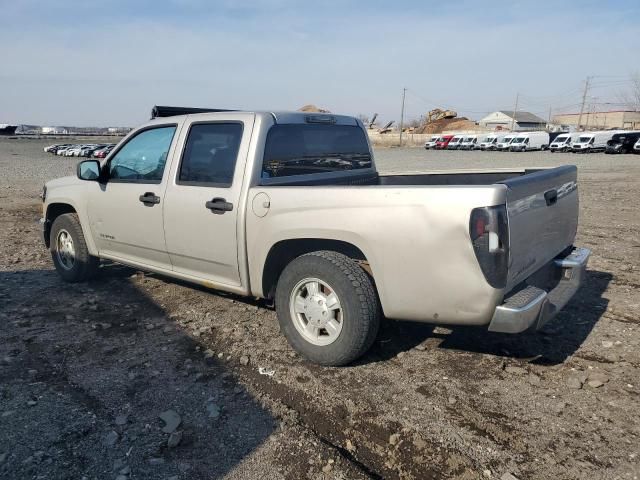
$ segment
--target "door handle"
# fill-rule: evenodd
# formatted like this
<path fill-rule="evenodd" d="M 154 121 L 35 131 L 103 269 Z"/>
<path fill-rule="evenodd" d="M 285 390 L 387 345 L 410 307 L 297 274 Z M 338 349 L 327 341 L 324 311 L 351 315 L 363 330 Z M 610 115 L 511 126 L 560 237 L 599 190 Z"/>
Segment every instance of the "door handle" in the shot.
<path fill-rule="evenodd" d="M 556 189 L 552 189 L 544 193 L 544 196 L 547 206 L 550 206 L 556 203 L 558 198 L 558 193 Z"/>
<path fill-rule="evenodd" d="M 155 204 L 159 204 L 160 202 L 160 197 L 155 195 L 153 192 L 145 192 L 144 194 L 139 197 L 139 201 L 146 205 L 147 206 L 152 206 Z"/>
<path fill-rule="evenodd" d="M 207 201 L 205 205 L 207 209 L 211 210 L 214 214 L 223 214 L 228 211 L 233 211 L 233 204 L 226 201 L 226 199 L 219 197 L 215 197 L 211 201 Z"/>

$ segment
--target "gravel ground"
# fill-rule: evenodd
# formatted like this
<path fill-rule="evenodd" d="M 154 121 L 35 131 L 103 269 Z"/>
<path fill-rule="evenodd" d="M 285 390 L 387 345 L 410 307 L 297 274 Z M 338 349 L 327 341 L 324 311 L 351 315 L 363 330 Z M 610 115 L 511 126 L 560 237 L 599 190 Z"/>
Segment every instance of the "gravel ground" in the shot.
<path fill-rule="evenodd" d="M 39 239 L 37 194 L 47 179 L 74 173 L 76 160 L 43 154 L 44 140 L 0 140 L 0 282 L 0 478 L 146 479 L 277 478 L 516 478 L 521 479 L 638 478 L 640 447 L 640 219 L 636 205 L 640 184 L 640 156 L 620 156 L 535 153 L 438 152 L 415 149 L 378 149 L 377 164 L 383 172 L 578 164 L 580 177 L 581 219 L 577 244 L 593 249 L 586 285 L 566 309 L 540 332 L 512 336 L 489 333 L 479 328 L 454 328 L 386 321 L 371 352 L 353 366 L 337 369 L 312 366 L 294 354 L 279 333 L 274 311 L 264 304 L 107 264 L 95 281 L 74 287 L 59 280 Z"/>

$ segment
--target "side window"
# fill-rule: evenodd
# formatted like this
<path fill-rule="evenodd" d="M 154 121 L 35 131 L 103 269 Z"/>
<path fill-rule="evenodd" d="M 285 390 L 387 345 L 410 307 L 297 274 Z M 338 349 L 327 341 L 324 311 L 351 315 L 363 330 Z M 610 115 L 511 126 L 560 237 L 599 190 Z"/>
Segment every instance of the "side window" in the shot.
<path fill-rule="evenodd" d="M 178 184 L 224 187 L 231 187 L 238 153 L 242 137 L 243 127 L 242 123 L 199 123 L 191 126 L 187 139 L 178 175 Z"/>
<path fill-rule="evenodd" d="M 167 126 L 142 131 L 123 146 L 109 162 L 109 178 L 116 181 L 139 183 L 161 183 L 169 149 L 177 126 Z"/>

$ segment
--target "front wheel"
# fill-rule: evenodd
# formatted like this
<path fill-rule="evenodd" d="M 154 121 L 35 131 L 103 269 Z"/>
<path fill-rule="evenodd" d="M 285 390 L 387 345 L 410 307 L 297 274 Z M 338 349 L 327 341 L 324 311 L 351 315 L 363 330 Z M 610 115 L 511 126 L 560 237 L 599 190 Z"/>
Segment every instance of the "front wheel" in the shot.
<path fill-rule="evenodd" d="M 376 337 L 380 323 L 381 311 L 377 295 L 372 281 L 365 272 L 353 259 L 334 251 L 317 251 L 298 257 L 287 265 L 279 279 L 276 292 L 276 309 L 281 330 L 293 348 L 299 353 L 315 363 L 328 366 L 342 366 L 350 363 L 362 355 L 369 349 Z"/>
<path fill-rule="evenodd" d="M 95 274 L 99 266 L 99 259 L 90 255 L 86 243 L 79 219 L 76 214 L 71 213 L 58 216 L 52 224 L 50 235 L 50 249 L 53 262 L 58 273 L 65 281 L 73 283 L 87 280 Z"/>

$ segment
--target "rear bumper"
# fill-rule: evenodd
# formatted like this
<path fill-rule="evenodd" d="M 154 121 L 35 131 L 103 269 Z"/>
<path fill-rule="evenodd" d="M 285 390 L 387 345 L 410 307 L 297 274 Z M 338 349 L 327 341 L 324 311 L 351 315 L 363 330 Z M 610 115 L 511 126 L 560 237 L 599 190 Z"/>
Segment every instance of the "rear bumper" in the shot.
<path fill-rule="evenodd" d="M 570 300 L 583 282 L 588 261 L 591 251 L 585 248 L 576 248 L 567 256 L 554 259 L 552 266 L 559 278 L 554 287 L 548 290 L 534 285 L 528 285 L 514 294 L 505 299 L 504 303 L 496 308 L 492 319 L 488 327 L 489 331 L 508 333 L 517 333 L 522 332 L 532 327 L 539 329 L 556 315 Z"/>

